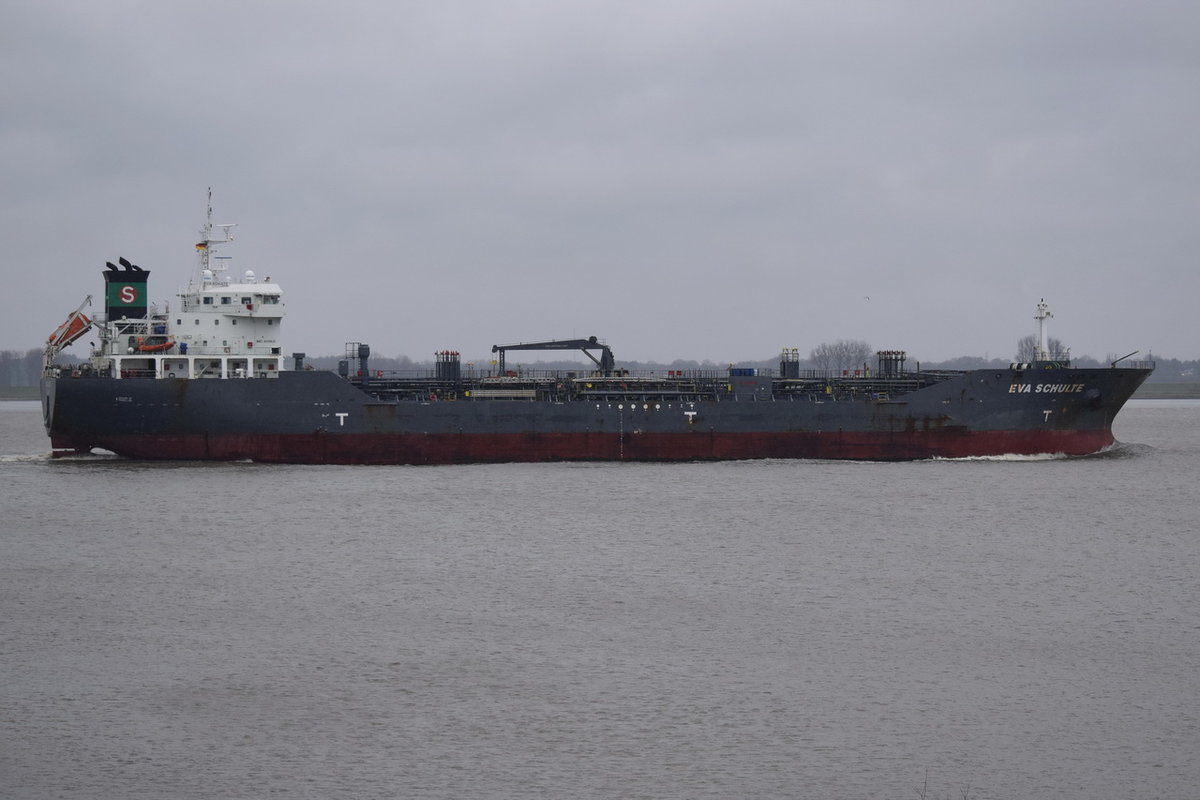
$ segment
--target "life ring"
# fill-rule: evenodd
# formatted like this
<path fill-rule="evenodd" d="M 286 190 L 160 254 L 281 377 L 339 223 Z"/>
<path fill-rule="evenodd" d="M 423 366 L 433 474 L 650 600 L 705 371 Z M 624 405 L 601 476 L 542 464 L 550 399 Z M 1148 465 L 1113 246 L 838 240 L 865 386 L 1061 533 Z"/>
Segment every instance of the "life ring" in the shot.
<path fill-rule="evenodd" d="M 227 346 L 225 347 L 224 348 L 224 352 L 225 354 L 229 354 L 231 352 L 231 348 Z"/>

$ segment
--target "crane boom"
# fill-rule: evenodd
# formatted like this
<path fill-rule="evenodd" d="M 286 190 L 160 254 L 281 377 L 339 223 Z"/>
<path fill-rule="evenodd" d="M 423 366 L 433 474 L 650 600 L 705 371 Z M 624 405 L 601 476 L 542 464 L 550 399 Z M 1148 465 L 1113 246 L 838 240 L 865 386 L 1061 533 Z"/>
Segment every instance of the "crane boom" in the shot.
<path fill-rule="evenodd" d="M 541 351 L 556 350 L 580 350 L 591 359 L 606 376 L 611 375 L 615 364 L 612 352 L 608 345 L 600 342 L 595 335 L 585 339 L 552 340 L 540 342 L 519 343 L 504 345 L 492 345 L 492 353 L 499 353 L 498 364 L 500 372 L 505 372 L 505 353 L 510 350 L 537 350 Z M 591 350 L 601 350 L 600 359 L 592 354 Z"/>

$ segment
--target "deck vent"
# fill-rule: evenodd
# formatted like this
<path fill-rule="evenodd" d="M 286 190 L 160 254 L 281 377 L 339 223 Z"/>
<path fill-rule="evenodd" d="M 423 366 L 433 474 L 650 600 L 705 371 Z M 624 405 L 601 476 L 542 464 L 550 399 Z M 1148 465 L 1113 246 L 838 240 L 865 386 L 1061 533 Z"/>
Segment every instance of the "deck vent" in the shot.
<path fill-rule="evenodd" d="M 878 362 L 878 374 L 884 377 L 893 377 L 902 374 L 905 370 L 906 352 L 901 350 L 886 350 L 877 352 Z"/>
<path fill-rule="evenodd" d="M 456 382 L 460 380 L 461 375 L 460 352 L 447 350 L 436 353 L 435 372 L 435 378 L 440 381 Z"/>

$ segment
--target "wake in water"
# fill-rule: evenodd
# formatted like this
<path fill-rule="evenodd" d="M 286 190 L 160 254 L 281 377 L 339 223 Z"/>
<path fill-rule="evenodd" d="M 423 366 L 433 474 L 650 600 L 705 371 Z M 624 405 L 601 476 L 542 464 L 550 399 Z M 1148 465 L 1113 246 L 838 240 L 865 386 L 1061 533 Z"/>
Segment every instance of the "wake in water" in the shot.
<path fill-rule="evenodd" d="M 1118 442 L 1096 453 L 1079 457 L 1090 459 L 1112 459 L 1143 458 L 1153 455 L 1157 450 L 1154 446 L 1138 443 L 1129 443 Z"/>
<path fill-rule="evenodd" d="M 4 454 L 0 455 L 0 463 L 42 462 L 51 460 L 49 454 Z"/>
<path fill-rule="evenodd" d="M 1054 453 L 1050 454 L 1009 454 L 959 457 L 935 457 L 926 461 L 930 462 L 1026 462 L 1067 460 L 1071 457 L 1063 453 Z"/>
<path fill-rule="evenodd" d="M 986 456 L 973 456 L 954 458 L 936 457 L 929 460 L 935 462 L 970 462 L 974 461 L 995 462 L 1026 462 L 1138 458 L 1149 456 L 1155 451 L 1155 447 L 1136 443 L 1115 442 L 1114 444 L 1094 453 L 1082 455 L 1070 455 L 1063 453 L 1031 454 L 1006 454 Z"/>

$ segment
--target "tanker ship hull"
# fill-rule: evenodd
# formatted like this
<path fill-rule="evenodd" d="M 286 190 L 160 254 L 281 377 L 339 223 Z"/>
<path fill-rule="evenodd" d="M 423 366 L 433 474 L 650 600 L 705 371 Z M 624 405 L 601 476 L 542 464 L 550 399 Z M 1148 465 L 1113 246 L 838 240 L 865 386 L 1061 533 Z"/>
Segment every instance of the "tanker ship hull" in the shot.
<path fill-rule="evenodd" d="M 328 464 L 429 464 L 569 461 L 678 461 L 773 458 L 904 460 L 1021 454 L 1090 454 L 1113 444 L 1112 419 L 1152 370 L 1130 368 L 1064 369 L 984 370 L 947 374 L 908 390 L 882 391 L 879 379 L 857 387 L 849 380 L 821 390 L 769 379 L 730 380 L 717 391 L 700 393 L 667 383 L 640 386 L 580 384 L 575 389 L 524 390 L 522 397 L 503 397 L 504 392 L 459 386 L 457 391 L 405 393 L 319 371 L 282 372 L 269 379 L 200 380 L 177 378 L 46 377 L 41 386 L 46 428 L 57 456 L 103 450 L 134 459 L 219 460 Z"/>

